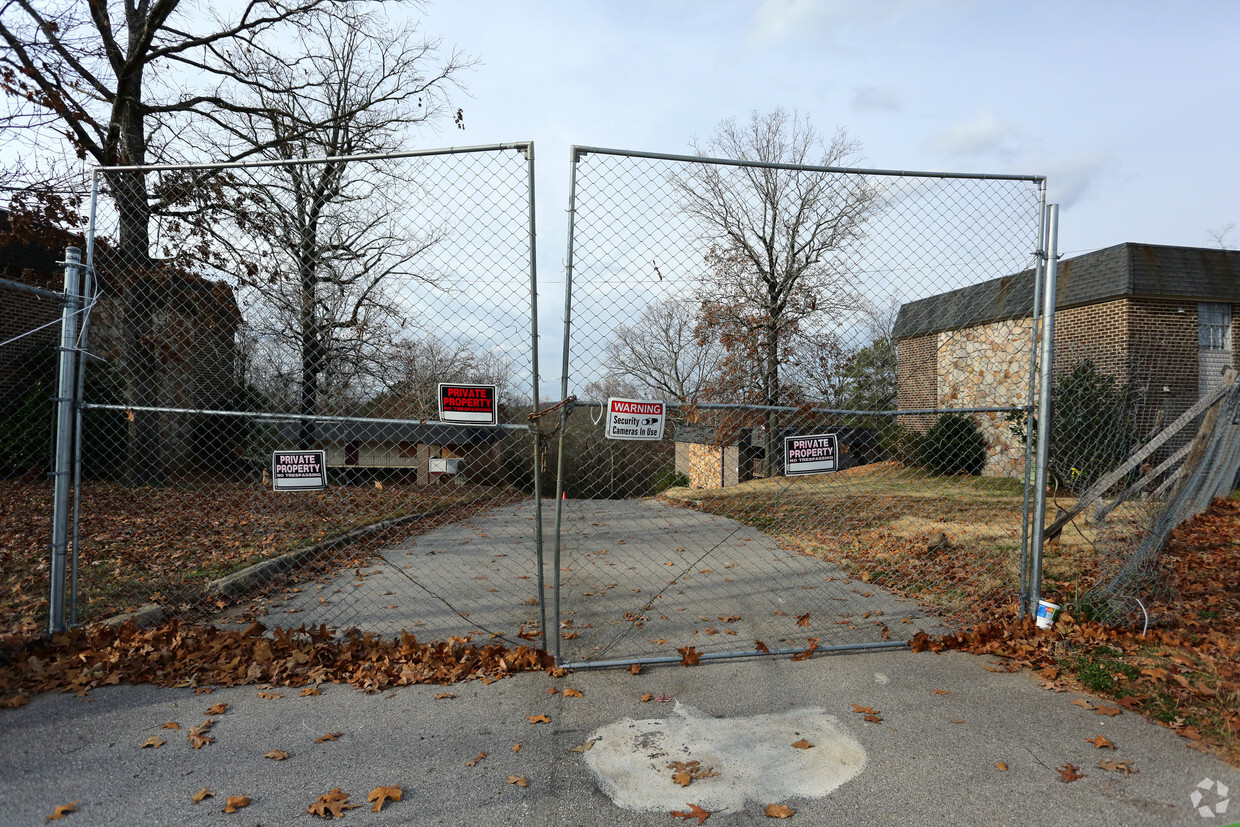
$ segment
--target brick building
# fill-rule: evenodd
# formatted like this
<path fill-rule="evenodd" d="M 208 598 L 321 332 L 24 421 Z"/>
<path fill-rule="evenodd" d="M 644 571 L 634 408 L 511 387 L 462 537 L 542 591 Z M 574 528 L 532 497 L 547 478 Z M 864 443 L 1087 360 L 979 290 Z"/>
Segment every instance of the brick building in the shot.
<path fill-rule="evenodd" d="M 1053 371 L 1059 375 L 1084 358 L 1136 392 L 1138 428 L 1144 433 L 1176 418 L 1235 361 L 1233 344 L 1240 329 L 1240 251 L 1125 243 L 1060 262 L 1058 270 Z M 898 401 L 899 410 L 1023 405 L 1028 392 L 1032 323 L 1034 272 L 1026 271 L 902 305 L 896 322 Z M 1012 435 L 1001 413 L 973 414 L 988 442 L 987 475 L 1010 475 L 1022 472 L 1024 449 Z M 899 417 L 903 425 L 924 431 L 936 419 L 932 414 Z"/>

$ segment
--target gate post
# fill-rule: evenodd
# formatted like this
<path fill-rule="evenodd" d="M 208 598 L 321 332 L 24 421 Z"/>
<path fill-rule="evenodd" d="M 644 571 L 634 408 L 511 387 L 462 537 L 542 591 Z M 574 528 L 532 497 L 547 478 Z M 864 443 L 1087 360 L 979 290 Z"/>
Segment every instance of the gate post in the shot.
<path fill-rule="evenodd" d="M 1058 246 L 1058 204 L 1052 204 L 1047 206 L 1046 223 L 1048 238 L 1046 276 L 1043 288 L 1043 314 L 1040 358 L 1039 363 L 1039 387 L 1036 456 L 1034 480 L 1034 508 L 1029 579 L 1029 604 L 1032 611 L 1037 613 L 1042 577 L 1042 557 L 1045 528 L 1047 469 L 1052 410 L 1051 397 L 1053 366 L 1055 312 Z"/>
<path fill-rule="evenodd" d="M 66 251 L 60 343 L 59 348 L 56 411 L 55 454 L 53 472 L 53 502 L 48 624 L 49 633 L 66 630 L 65 617 L 68 535 L 70 507 L 70 485 L 76 381 L 75 363 L 81 256 L 80 248 L 68 247 Z"/>

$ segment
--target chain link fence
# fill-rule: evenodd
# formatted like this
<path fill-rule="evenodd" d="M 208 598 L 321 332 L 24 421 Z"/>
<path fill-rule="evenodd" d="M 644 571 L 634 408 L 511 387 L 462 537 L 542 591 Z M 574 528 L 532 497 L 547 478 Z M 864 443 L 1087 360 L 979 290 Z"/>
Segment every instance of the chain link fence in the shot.
<path fill-rule="evenodd" d="M 536 530 L 488 536 L 498 508 L 525 528 L 537 524 L 539 479 L 528 414 L 535 404 L 533 145 L 515 144 L 391 155 L 261 164 L 99 170 L 95 179 L 98 214 L 92 226 L 89 288 L 96 303 L 88 318 L 84 386 L 71 622 L 89 622 L 140 609 L 185 615 L 260 616 L 268 626 L 326 625 L 378 633 L 531 635 L 539 631 Z M 458 385 L 472 402 L 452 401 Z"/>
<path fill-rule="evenodd" d="M 607 663 L 899 645 L 920 630 L 945 631 L 1016 608 L 1023 580 L 1030 452 L 1012 438 L 1006 416 L 1027 416 L 1033 400 L 1034 316 L 1043 189 L 1042 178 L 950 176 L 789 166 L 579 148 L 574 153 L 563 395 L 578 397 L 561 411 L 556 573 L 558 656 L 567 663 Z M 665 401 L 667 418 L 660 434 L 652 409 L 631 402 Z"/>
<path fill-rule="evenodd" d="M 0 566 L 6 574 L 0 594 L 0 632 L 35 625 L 41 618 L 47 598 L 48 546 L 50 534 L 52 491 L 50 480 L 57 381 L 57 345 L 61 334 L 62 294 L 47 288 L 54 283 L 54 256 L 46 255 L 38 271 L 21 267 L 22 272 L 3 271 L 5 276 L 19 276 L 23 281 L 0 278 L 0 378 L 0 479 L 4 493 L 0 500 L 0 524 L 10 527 L 0 550 Z"/>
<path fill-rule="evenodd" d="M 1095 334 L 1086 336 L 1069 326 L 1057 331 L 1048 468 L 1048 526 L 1042 550 L 1042 597 L 1080 616 L 1109 624 L 1147 628 L 1175 610 L 1175 593 L 1159 564 L 1172 531 L 1187 519 L 1206 510 L 1214 498 L 1231 494 L 1240 465 L 1240 421 L 1231 350 L 1230 319 L 1210 319 L 1194 302 L 1125 298 L 1129 314 L 1161 309 L 1158 325 L 1132 330 L 1120 346 L 1103 342 L 1096 329 L 1108 326 L 1105 313 L 1092 313 Z"/>

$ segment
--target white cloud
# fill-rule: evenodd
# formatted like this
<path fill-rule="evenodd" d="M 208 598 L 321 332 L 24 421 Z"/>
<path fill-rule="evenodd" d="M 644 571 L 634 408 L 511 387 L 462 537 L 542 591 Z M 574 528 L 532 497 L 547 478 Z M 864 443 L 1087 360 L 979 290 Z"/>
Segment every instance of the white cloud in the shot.
<path fill-rule="evenodd" d="M 979 113 L 971 119 L 954 124 L 941 132 L 931 141 L 931 147 L 939 152 L 949 155 L 972 155 L 995 151 L 1001 148 L 1003 140 L 1018 133 L 1013 125 L 1000 121 L 992 112 L 984 111 Z"/>
<path fill-rule="evenodd" d="M 889 112 L 898 111 L 901 107 L 898 94 L 894 88 L 865 85 L 855 88 L 851 102 L 851 109 L 856 112 Z"/>
<path fill-rule="evenodd" d="M 1079 201 L 1109 173 L 1113 165 L 1113 156 L 1108 150 L 1097 151 L 1052 157 L 1040 160 L 1035 159 L 1032 165 L 1035 173 L 1047 175 L 1047 193 L 1049 201 L 1067 207 Z"/>

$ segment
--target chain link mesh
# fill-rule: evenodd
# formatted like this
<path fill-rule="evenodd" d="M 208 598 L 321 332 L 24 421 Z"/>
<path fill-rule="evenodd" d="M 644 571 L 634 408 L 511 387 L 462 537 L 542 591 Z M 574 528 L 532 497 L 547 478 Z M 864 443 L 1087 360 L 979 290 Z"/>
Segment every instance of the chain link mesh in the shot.
<path fill-rule="evenodd" d="M 806 650 L 909 640 L 918 630 L 946 631 L 1016 606 L 1022 562 L 1025 450 L 1011 435 L 1005 415 L 1023 415 L 1031 402 L 1032 315 L 1041 192 L 1040 180 L 860 173 L 738 164 L 590 150 L 575 157 L 567 391 L 583 400 L 570 409 L 560 441 L 563 465 L 558 583 L 561 658 L 573 662 Z M 603 406 L 615 397 L 669 402 L 665 435 L 655 442 L 609 439 Z M 835 435 L 834 472 L 790 475 L 806 465 L 785 452 L 788 437 Z"/>
<path fill-rule="evenodd" d="M 103 170 L 96 179 L 103 205 L 93 231 L 95 307 L 89 318 L 84 427 L 75 611 L 84 623 L 154 603 L 168 613 L 202 615 L 220 610 L 263 615 L 268 626 L 326 625 L 390 635 L 403 630 L 434 637 L 481 632 L 509 636 L 538 629 L 534 531 L 488 533 L 500 510 L 526 528 L 534 518 L 534 446 L 526 416 L 533 400 L 531 177 L 526 145 L 269 165 Z M 439 421 L 438 383 L 495 385 L 498 426 Z M 275 490 L 275 451 L 322 456 L 327 485 L 320 490 Z"/>
<path fill-rule="evenodd" d="M 62 304 L 53 292 L 38 293 L 23 288 L 31 286 L 45 290 L 55 282 L 54 255 L 46 254 L 41 266 L 4 268 L 0 282 L 0 403 L 0 476 L 5 494 L 0 499 L 0 523 L 6 527 L 0 551 L 0 563 L 6 573 L 0 593 L 0 632 L 41 622 L 47 595 L 48 550 L 52 489 L 48 476 L 51 466 L 57 375 L 57 346 L 61 332 Z M 13 258 L 11 244 L 5 251 L 11 264 Z"/>

